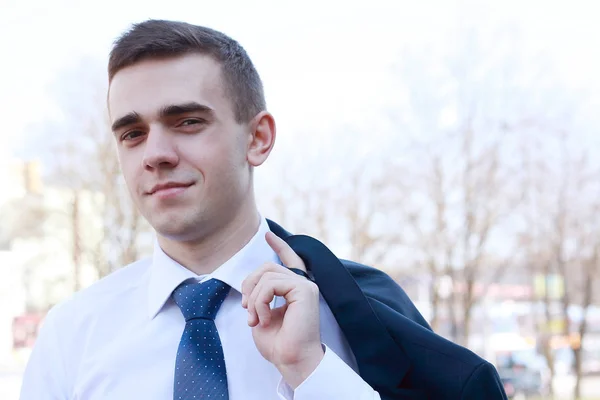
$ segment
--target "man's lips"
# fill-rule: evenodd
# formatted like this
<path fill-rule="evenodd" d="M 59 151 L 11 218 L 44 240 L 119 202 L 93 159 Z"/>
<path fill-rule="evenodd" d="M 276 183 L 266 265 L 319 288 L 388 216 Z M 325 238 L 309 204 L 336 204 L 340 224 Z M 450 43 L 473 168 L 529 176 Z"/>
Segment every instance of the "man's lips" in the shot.
<path fill-rule="evenodd" d="M 152 195 L 162 193 L 172 192 L 175 193 L 187 188 L 193 185 L 193 183 L 169 182 L 161 184 L 154 185 L 151 190 L 146 193 Z"/>

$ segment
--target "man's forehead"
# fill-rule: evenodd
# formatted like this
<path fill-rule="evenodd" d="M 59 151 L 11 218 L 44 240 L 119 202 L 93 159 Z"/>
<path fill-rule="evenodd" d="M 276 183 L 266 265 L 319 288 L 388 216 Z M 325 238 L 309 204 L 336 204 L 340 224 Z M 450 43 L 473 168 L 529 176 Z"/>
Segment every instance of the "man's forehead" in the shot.
<path fill-rule="evenodd" d="M 175 58 L 145 60 L 118 71 L 110 82 L 108 96 L 108 105 L 111 118 L 118 118 L 118 114 L 133 112 L 140 114 L 156 113 L 166 105 L 194 101 L 215 109 L 223 105 L 224 95 L 220 75 L 220 65 L 210 57 L 194 54 Z"/>
<path fill-rule="evenodd" d="M 112 79 L 113 81 L 120 75 L 122 80 L 124 75 L 129 78 L 143 74 L 150 74 L 153 72 L 157 74 L 173 73 L 180 76 L 181 74 L 188 75 L 186 74 L 212 75 L 219 74 L 221 70 L 221 64 L 211 56 L 195 53 L 190 53 L 169 57 L 149 57 L 143 58 L 136 62 L 125 66 L 116 72 Z"/>

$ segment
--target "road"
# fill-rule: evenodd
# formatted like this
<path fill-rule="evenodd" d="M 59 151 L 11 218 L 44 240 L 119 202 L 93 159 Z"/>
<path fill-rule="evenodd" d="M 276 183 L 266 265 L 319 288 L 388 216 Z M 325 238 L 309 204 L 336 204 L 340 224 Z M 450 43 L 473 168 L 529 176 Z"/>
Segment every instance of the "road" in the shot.
<path fill-rule="evenodd" d="M 575 384 L 575 376 L 562 375 L 554 378 L 554 388 L 556 395 L 564 398 L 569 399 Z M 595 376 L 591 377 L 585 377 L 582 382 L 581 387 L 581 396 L 593 399 L 600 399 L 600 376 Z"/>

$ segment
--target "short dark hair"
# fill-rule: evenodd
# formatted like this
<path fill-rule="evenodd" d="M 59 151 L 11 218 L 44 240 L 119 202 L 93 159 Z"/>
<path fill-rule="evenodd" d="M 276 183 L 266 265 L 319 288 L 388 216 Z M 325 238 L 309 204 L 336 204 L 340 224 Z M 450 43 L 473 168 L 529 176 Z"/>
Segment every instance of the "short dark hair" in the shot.
<path fill-rule="evenodd" d="M 220 63 L 225 92 L 231 100 L 235 117 L 238 123 L 247 122 L 260 112 L 266 109 L 266 104 L 262 81 L 252 62 L 243 47 L 237 42 L 223 33 L 206 27 L 194 25 L 185 22 L 162 20 L 148 20 L 134 25 L 116 40 L 110 53 L 108 67 L 109 83 L 118 71 L 143 60 L 174 57 L 182 55 L 196 53 L 210 56 Z"/>

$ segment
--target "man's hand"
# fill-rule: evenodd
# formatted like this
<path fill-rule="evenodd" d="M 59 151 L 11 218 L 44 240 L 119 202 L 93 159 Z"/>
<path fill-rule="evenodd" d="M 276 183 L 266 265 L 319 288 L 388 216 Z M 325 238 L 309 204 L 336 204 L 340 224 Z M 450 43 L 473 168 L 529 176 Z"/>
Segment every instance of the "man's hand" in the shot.
<path fill-rule="evenodd" d="M 277 367 L 286 382 L 294 389 L 302 383 L 318 366 L 324 355 L 320 337 L 319 314 L 319 291 L 316 284 L 278 264 L 267 263 L 245 279 L 242 285 L 242 306 L 248 310 L 248 323 L 252 328 L 254 341 L 262 356 Z M 267 242 L 277 254 L 284 265 L 289 268 L 296 268 L 306 271 L 303 261 L 284 241 L 270 231 L 266 235 Z M 286 299 L 286 305 L 271 310 L 270 303 L 276 295 Z"/>

